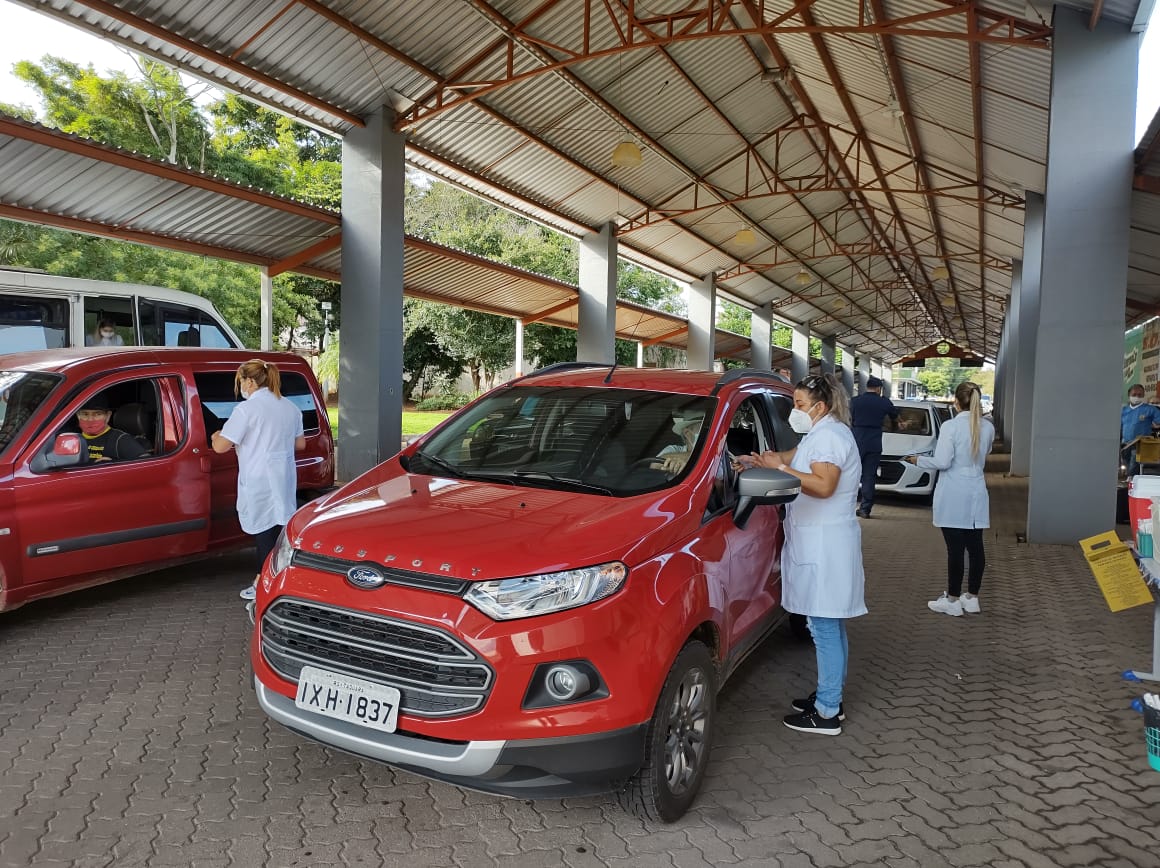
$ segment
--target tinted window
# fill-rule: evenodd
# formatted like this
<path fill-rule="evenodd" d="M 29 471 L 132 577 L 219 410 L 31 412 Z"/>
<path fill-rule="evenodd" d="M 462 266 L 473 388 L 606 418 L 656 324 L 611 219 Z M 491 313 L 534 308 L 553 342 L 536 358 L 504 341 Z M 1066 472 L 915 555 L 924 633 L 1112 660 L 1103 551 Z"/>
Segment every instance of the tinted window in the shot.
<path fill-rule="evenodd" d="M 54 375 L 16 371 L 0 371 L 0 452 L 13 441 L 58 382 L 60 378 Z"/>
<path fill-rule="evenodd" d="M 898 407 L 899 413 L 897 420 L 889 416 L 885 417 L 883 421 L 883 431 L 887 433 L 900 433 L 914 435 L 930 435 L 932 431 L 931 413 L 927 408 L 905 407 Z"/>
<path fill-rule="evenodd" d="M 0 353 L 10 353 L 28 350 L 53 349 L 68 346 L 69 302 L 64 299 L 40 299 L 27 297 L 0 295 Z"/>
<path fill-rule="evenodd" d="M 496 392 L 466 409 L 429 440 L 409 464 L 410 471 L 440 476 L 491 479 L 507 483 L 626 496 L 663 488 L 676 482 L 696 463 L 716 406 L 715 399 L 675 394 L 612 389 L 521 386 Z"/>
<path fill-rule="evenodd" d="M 236 407 L 243 399 L 234 392 L 235 372 L 198 372 L 194 376 L 198 389 L 207 436 L 220 429 Z M 301 373 L 280 371 L 283 396 L 302 411 L 304 434 L 313 434 L 319 432 L 319 413 L 307 379 Z"/>
<path fill-rule="evenodd" d="M 211 315 L 197 308 L 168 303 L 164 303 L 142 298 L 138 304 L 142 344 L 154 346 L 195 346 L 217 348 L 228 348 L 236 346 L 219 324 Z"/>

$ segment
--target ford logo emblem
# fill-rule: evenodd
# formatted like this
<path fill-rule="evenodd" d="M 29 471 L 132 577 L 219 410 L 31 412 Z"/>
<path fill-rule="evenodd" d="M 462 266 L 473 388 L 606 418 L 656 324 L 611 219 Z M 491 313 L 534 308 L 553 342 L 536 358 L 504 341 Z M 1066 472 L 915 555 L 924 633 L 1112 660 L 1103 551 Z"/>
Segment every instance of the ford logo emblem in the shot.
<path fill-rule="evenodd" d="M 375 589 L 381 587 L 387 579 L 378 569 L 362 566 L 350 568 L 346 573 L 347 581 L 355 587 L 363 589 Z"/>

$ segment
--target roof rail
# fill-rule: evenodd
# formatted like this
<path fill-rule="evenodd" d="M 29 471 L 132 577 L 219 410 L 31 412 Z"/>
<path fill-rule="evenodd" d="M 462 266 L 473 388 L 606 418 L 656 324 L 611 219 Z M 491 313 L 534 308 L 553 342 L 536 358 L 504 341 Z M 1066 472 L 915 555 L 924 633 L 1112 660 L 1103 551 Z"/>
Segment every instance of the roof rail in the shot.
<path fill-rule="evenodd" d="M 615 368 L 615 363 L 603 363 L 576 361 L 574 362 L 559 362 L 544 367 L 525 375 L 522 379 L 526 379 L 552 373 L 557 373 L 562 371 L 586 368 Z"/>
<path fill-rule="evenodd" d="M 711 395 L 715 396 L 726 385 L 740 379 L 754 377 L 768 380 L 779 383 L 789 384 L 788 380 L 770 370 L 747 368 L 740 368 L 725 371 L 714 386 Z"/>

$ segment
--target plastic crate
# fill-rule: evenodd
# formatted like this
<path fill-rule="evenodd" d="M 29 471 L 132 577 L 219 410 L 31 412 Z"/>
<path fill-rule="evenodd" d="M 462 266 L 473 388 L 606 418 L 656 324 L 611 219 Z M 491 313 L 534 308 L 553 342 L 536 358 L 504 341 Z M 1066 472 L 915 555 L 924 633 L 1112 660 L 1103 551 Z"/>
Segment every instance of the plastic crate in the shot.
<path fill-rule="evenodd" d="M 1153 769 L 1160 771 L 1160 710 L 1145 706 L 1144 711 L 1146 748 L 1149 763 Z"/>

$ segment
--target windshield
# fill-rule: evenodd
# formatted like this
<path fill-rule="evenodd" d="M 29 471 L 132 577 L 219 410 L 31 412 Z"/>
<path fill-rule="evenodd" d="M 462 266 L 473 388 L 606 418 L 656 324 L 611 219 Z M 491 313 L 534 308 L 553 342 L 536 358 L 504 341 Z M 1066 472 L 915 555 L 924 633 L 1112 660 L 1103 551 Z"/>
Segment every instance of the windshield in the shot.
<path fill-rule="evenodd" d="M 898 407 L 899 414 L 896 420 L 888 415 L 883 419 L 883 431 L 887 433 L 899 433 L 913 435 L 929 436 L 932 432 L 932 426 L 930 412 L 927 408 L 904 407 Z"/>
<path fill-rule="evenodd" d="M 521 386 L 496 392 L 463 412 L 412 456 L 406 469 L 418 473 L 587 492 L 609 496 L 628 496 L 671 486 L 693 466 L 713 416 L 716 399 L 684 395 L 608 388 L 547 387 Z"/>
<path fill-rule="evenodd" d="M 16 437 L 59 381 L 59 376 L 19 371 L 0 371 L 0 451 L 6 448 Z"/>

